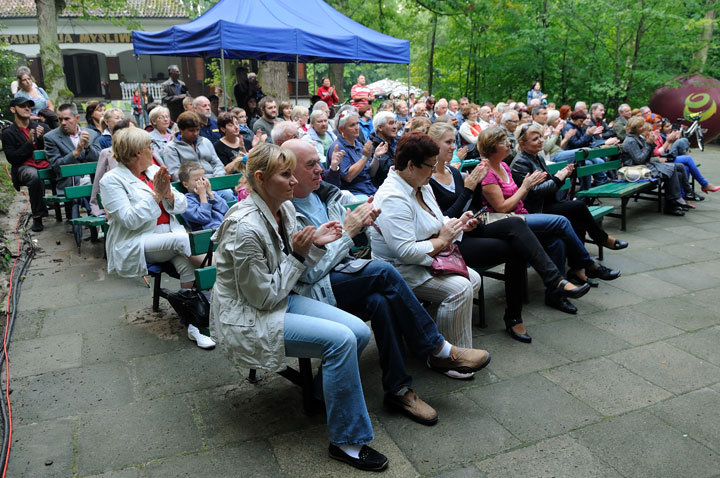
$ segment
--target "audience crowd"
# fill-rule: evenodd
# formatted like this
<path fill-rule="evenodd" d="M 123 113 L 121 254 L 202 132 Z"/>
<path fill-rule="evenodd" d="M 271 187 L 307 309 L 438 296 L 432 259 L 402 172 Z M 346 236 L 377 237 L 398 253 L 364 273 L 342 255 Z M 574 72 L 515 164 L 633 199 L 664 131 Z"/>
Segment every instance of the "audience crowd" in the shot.
<path fill-rule="evenodd" d="M 404 363 L 404 350 L 425 358 L 430 368 L 452 379 L 467 380 L 490 362 L 490 354 L 472 344 L 472 309 L 483 279 L 478 272 L 504 263 L 506 307 L 503 319 L 508 336 L 525 344 L 533 341 L 521 318 L 527 264 L 542 276 L 547 306 L 574 315 L 579 309 L 567 299 L 579 298 L 622 273 L 592 260 L 584 244 L 588 240 L 614 251 L 628 247 L 628 243 L 609 234 L 594 220 L 585 201 L 570 199 L 561 187 L 574 173 L 577 150 L 619 146 L 624 166 L 647 166 L 649 175 L 664 182 L 665 214 L 682 216 L 704 198 L 692 189 L 689 179 L 698 180 L 702 194 L 720 190 L 701 174 L 686 139 L 665 119 L 644 108 L 618 105 L 616 118 L 608 118 L 602 103 L 556 106 L 534 81 L 524 102 L 509 99 L 497 103 L 410 95 L 380 101 L 360 74 L 345 105 L 328 78 L 323 78 L 310 109 L 263 94 L 255 74 L 239 67 L 233 101 L 224 94 L 190 97 L 177 66 L 170 66 L 159 104 L 142 88 L 134 93 L 130 120 L 123 111 L 94 101 L 86 106 L 84 128 L 74 103 L 55 106 L 24 66 L 17 70 L 17 92 L 9 105 L 15 121 L 1 133 L 15 188 L 28 187 L 34 232 L 43 230 L 42 218 L 48 216 L 40 170 L 51 168 L 60 195 L 66 187 L 92 183 L 89 176 L 61 178 L 59 166 L 96 161 L 90 214 L 106 217 L 109 225 L 106 241 L 108 271 L 127 277 L 143 277 L 152 263 L 171 263 L 185 288 L 194 287 L 194 270 L 204 258 L 191 256 L 187 230 L 215 229 L 217 278 L 211 301 L 211 338 L 190 323 L 187 336 L 203 348 L 222 347 L 241 367 L 282 370 L 286 357 L 319 357 L 323 362 L 315 382 L 315 397 L 326 404 L 330 456 L 364 470 L 383 470 L 388 458 L 368 446 L 374 436 L 363 395 L 357 361 L 373 332 L 378 345 L 385 405 L 426 426 L 438 422 L 438 412 L 416 394 Z M 237 188 L 213 191 L 209 179 L 241 172 Z M 597 173 L 578 182 L 582 189 L 618 180 L 612 173 Z M 181 195 L 170 183 L 178 180 L 187 192 Z M 567 162 L 553 174 L 547 164 Z"/>

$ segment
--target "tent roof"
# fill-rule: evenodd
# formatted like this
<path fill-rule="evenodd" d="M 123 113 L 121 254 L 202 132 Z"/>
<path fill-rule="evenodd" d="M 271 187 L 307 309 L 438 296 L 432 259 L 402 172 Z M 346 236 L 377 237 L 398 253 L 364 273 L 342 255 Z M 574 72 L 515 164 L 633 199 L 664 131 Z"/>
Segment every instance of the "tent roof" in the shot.
<path fill-rule="evenodd" d="M 246 58 L 273 61 L 295 61 L 298 54 L 300 62 L 317 62 L 340 63 L 345 62 L 410 63 L 409 42 L 376 32 L 348 18 L 321 0 L 221 0 L 200 17 L 188 23 L 157 32 L 132 31 L 132 37 L 135 54 L 220 57 L 220 49 L 224 49 L 226 58 Z"/>

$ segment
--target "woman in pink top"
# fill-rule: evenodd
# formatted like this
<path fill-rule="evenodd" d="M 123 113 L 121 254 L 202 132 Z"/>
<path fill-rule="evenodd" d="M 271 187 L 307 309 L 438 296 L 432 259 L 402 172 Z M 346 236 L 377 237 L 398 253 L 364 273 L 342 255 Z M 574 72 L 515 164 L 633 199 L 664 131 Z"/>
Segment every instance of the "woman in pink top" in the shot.
<path fill-rule="evenodd" d="M 547 172 L 537 170 L 526 176 L 519 187 L 512 178 L 509 167 L 502 161 L 509 155 L 510 143 L 504 130 L 499 127 L 491 127 L 479 133 L 477 145 L 480 155 L 487 158 L 489 163 L 489 171 L 482 183 L 482 194 L 489 211 L 504 213 L 514 212 L 523 216 L 528 226 L 535 234 L 559 270 L 564 272 L 566 255 L 570 270 L 579 277 L 585 277 L 585 269 L 592 270 L 602 267 L 593 260 L 575 233 L 568 219 L 562 216 L 546 214 L 529 214 L 523 205 L 522 200 L 534 186 L 545 181 Z M 546 294 L 546 304 L 567 313 L 576 314 L 578 309 L 565 298 Z M 587 292 L 587 287 L 578 297 Z"/>

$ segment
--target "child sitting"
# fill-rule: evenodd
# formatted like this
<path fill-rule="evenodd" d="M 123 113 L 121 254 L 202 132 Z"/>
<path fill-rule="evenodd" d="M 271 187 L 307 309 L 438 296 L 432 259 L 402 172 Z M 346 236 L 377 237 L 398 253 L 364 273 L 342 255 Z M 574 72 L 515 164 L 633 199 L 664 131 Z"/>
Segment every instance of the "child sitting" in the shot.
<path fill-rule="evenodd" d="M 215 228 L 219 226 L 223 220 L 225 214 L 229 208 L 225 200 L 213 193 L 209 180 L 205 176 L 204 167 L 199 162 L 190 161 L 182 164 L 178 172 L 178 177 L 186 189 L 187 207 L 186 211 L 181 215 L 192 231 Z"/>

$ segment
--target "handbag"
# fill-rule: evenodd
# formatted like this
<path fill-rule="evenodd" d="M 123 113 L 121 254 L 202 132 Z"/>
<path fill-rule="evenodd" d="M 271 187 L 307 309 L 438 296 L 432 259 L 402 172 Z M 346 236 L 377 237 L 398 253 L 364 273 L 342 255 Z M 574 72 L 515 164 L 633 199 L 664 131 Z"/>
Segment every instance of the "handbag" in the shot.
<path fill-rule="evenodd" d="M 638 165 L 634 166 L 626 166 L 619 168 L 617 172 L 619 181 L 633 182 L 637 182 L 643 179 L 648 179 L 652 178 L 652 170 L 644 165 Z"/>
<path fill-rule="evenodd" d="M 434 276 L 440 276 L 444 275 L 457 274 L 469 279 L 469 275 L 466 264 L 456 243 L 451 243 L 435 255 L 430 266 L 430 274 Z"/>
<path fill-rule="evenodd" d="M 480 222 L 484 225 L 490 224 L 501 220 L 513 217 L 520 217 L 524 221 L 525 219 L 523 215 L 519 215 L 513 212 L 509 213 L 486 212 L 482 212 L 480 216 Z"/>

